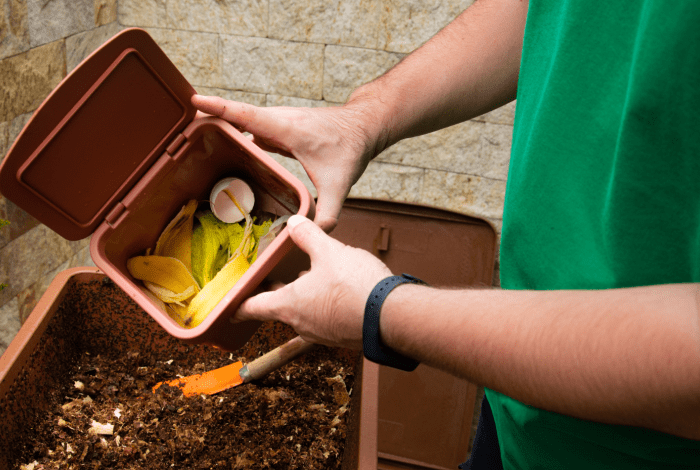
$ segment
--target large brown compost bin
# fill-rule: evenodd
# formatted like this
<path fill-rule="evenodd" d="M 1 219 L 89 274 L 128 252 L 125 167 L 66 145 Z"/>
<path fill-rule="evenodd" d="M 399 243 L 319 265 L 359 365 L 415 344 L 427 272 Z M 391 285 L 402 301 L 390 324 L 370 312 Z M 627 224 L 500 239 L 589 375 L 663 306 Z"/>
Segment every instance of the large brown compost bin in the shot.
<path fill-rule="evenodd" d="M 61 273 L 56 277 L 0 360 L 0 440 L 4 443 L 0 449 L 0 470 L 10 470 L 10 466 L 17 458 L 19 447 L 33 431 L 38 423 L 46 419 L 50 407 L 60 406 L 65 398 L 56 394 L 67 381 L 66 373 L 72 366 L 78 355 L 88 351 L 115 359 L 136 352 L 154 360 L 169 360 L 187 348 L 187 354 L 197 355 L 206 345 L 187 345 L 169 335 L 118 288 L 96 268 L 75 268 Z M 377 385 L 378 367 L 370 363 L 363 364 L 358 353 L 357 357 L 354 386 L 351 392 L 350 412 L 342 464 L 342 469 L 363 469 L 376 467 Z M 70 288 L 79 288 L 80 302 L 69 295 Z M 79 465 L 79 454 L 74 461 Z M 143 393 L 151 393 L 147 387 Z"/>
<path fill-rule="evenodd" d="M 424 365 L 411 373 L 378 366 L 363 359 L 357 372 L 343 463 L 343 468 L 416 469 L 453 468 L 467 457 L 476 391 L 475 385 Z M 0 413 L 3 417 L 0 434 L 4 442 L 14 442 L 31 429 L 32 420 L 40 419 L 67 366 L 67 359 L 79 348 L 96 347 L 108 354 L 119 354 L 125 350 L 135 349 L 147 354 L 168 354 L 168 350 L 180 348 L 184 345 L 160 328 L 118 289 L 113 296 L 98 298 L 89 309 L 75 312 L 68 329 L 51 327 L 67 320 L 56 317 L 70 283 L 86 283 L 105 280 L 105 275 L 92 268 L 79 268 L 60 273 L 0 360 Z M 415 205 L 355 199 L 346 201 L 340 223 L 332 235 L 342 242 L 374 252 L 395 272 L 409 272 L 436 286 L 490 286 L 495 254 L 495 232 L 487 223 L 464 215 Z M 308 267 L 308 257 L 295 248 L 269 275 L 275 279 L 292 282 L 299 271 Z M 0 469 L 7 468 L 12 447 L 5 446 L 0 461 Z"/>
<path fill-rule="evenodd" d="M 121 32 L 92 54 L 64 79 L 33 115 L 0 166 L 0 193 L 66 239 L 75 240 L 92 235 L 90 249 L 94 263 L 170 334 L 190 343 L 207 343 L 229 350 L 238 349 L 257 330 L 258 322 L 232 324 L 229 320 L 242 300 L 250 294 L 294 244 L 284 229 L 201 324 L 193 328 L 181 327 L 143 292 L 126 268 L 127 260 L 153 246 L 166 225 L 190 199 L 206 201 L 214 184 L 225 177 L 239 177 L 251 185 L 255 195 L 257 209 L 280 216 L 295 214 L 313 217 L 314 203 L 309 192 L 300 181 L 226 121 L 212 117 L 194 119 L 196 111 L 189 100 L 196 92 L 145 31 L 134 28 Z"/>
<path fill-rule="evenodd" d="M 483 287 L 492 285 L 496 248 L 496 231 L 485 221 L 454 212 L 410 204 L 374 200 L 350 199 L 345 202 L 338 226 L 330 235 L 346 244 L 368 250 L 380 258 L 396 274 L 404 272 L 418 277 L 435 286 L 450 287 Z M 382 366 L 379 373 L 378 408 L 378 469 L 453 469 L 467 458 L 477 389 L 476 385 L 431 367 L 420 365 L 413 373 Z M 293 268 L 287 273 L 280 272 L 287 264 L 282 264 L 270 275 L 284 281 L 293 281 L 292 273 L 300 268 L 309 269 L 308 257 L 295 249 L 286 260 Z"/>

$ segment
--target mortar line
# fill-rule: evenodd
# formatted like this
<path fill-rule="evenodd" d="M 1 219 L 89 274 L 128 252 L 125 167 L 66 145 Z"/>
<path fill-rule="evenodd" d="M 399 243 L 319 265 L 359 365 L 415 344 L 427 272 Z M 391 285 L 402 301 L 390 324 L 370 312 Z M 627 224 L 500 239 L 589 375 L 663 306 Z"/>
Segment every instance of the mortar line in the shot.
<path fill-rule="evenodd" d="M 466 176 L 471 176 L 485 179 L 493 181 L 506 182 L 507 180 L 505 179 L 490 177 L 473 173 L 464 172 L 456 171 L 434 168 L 424 167 L 420 166 L 394 162 L 378 160 L 375 159 L 371 162 L 379 164 L 387 164 L 401 166 L 409 168 L 413 168 L 423 170 L 437 171 L 439 172 L 456 174 Z"/>

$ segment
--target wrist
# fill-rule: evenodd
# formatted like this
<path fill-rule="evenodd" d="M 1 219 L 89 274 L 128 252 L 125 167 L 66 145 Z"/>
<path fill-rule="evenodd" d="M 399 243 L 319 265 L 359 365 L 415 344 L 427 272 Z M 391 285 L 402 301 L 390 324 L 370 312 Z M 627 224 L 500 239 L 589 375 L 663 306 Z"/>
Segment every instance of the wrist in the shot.
<path fill-rule="evenodd" d="M 350 96 L 344 106 L 349 111 L 355 116 L 358 130 L 362 132 L 368 144 L 369 160 L 373 159 L 397 141 L 392 139 L 393 131 L 392 118 L 394 106 L 390 97 L 392 91 L 384 89 L 377 83 L 379 79 L 357 88 Z"/>
<path fill-rule="evenodd" d="M 405 284 L 396 288 L 384 303 L 380 320 L 380 335 L 387 346 L 400 353 L 406 355 L 410 355 L 414 352 L 410 346 L 409 336 L 412 329 L 410 326 L 415 320 L 414 315 L 414 311 L 421 308 L 414 302 L 415 296 L 415 289 L 422 289 L 428 287 L 424 285 L 410 284 Z"/>
<path fill-rule="evenodd" d="M 371 361 L 379 364 L 407 371 L 413 371 L 420 362 L 400 353 L 390 346 L 391 342 L 387 342 L 384 337 L 391 328 L 387 328 L 387 321 L 381 322 L 383 306 L 387 298 L 396 288 L 405 284 L 426 284 L 421 280 L 409 275 L 404 274 L 400 276 L 389 276 L 378 283 L 371 292 L 367 300 L 364 313 L 363 330 L 363 349 L 365 357 Z"/>

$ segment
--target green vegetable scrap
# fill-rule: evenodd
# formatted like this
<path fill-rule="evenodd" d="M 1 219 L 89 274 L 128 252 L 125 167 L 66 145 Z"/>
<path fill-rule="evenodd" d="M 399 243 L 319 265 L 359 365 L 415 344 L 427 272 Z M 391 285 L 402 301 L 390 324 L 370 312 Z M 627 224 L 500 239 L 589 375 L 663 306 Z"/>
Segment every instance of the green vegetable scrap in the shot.
<path fill-rule="evenodd" d="M 132 276 L 143 281 L 146 289 L 146 294 L 168 312 L 172 318 L 182 326 L 190 328 L 198 326 L 243 275 L 262 251 L 268 247 L 288 217 L 280 217 L 275 222 L 267 221 L 257 224 L 249 214 L 245 213 L 245 220 L 240 223 L 227 223 L 220 221 L 210 210 L 195 212 L 197 201 L 189 201 L 162 233 L 152 255 L 137 256 L 128 260 L 127 267 Z"/>

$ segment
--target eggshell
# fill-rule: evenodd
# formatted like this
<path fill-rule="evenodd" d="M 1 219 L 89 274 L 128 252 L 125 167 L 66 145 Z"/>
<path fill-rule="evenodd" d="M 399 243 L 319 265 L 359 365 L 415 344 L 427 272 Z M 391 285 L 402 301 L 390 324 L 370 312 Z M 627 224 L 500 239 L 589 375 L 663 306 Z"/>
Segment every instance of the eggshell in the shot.
<path fill-rule="evenodd" d="M 234 223 L 244 219 L 245 215 L 241 213 L 228 195 L 224 191 L 225 188 L 234 196 L 244 211 L 250 213 L 254 205 L 255 200 L 253 192 L 248 184 L 241 179 L 230 177 L 219 181 L 213 188 L 210 194 L 210 206 L 213 213 L 220 220 L 227 223 Z"/>

